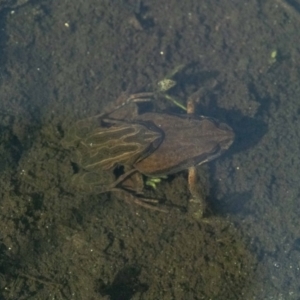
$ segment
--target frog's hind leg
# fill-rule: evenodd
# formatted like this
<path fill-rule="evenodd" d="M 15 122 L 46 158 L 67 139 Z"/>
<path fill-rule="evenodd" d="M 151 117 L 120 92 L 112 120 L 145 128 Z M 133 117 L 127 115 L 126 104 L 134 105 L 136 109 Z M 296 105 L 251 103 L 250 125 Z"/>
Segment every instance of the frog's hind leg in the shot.
<path fill-rule="evenodd" d="M 142 194 L 142 190 L 143 184 L 142 178 L 135 168 L 127 171 L 123 174 L 114 182 L 110 188 L 110 191 L 115 193 L 119 199 L 123 199 L 126 203 L 131 204 L 133 203 L 143 207 L 149 209 L 162 212 L 168 212 L 168 210 L 163 208 L 159 207 L 159 202 L 157 199 L 153 199 L 144 197 L 139 197 L 138 194 Z"/>
<path fill-rule="evenodd" d="M 155 199 L 147 198 L 140 198 L 129 192 L 125 190 L 118 188 L 111 190 L 116 194 L 118 198 L 123 200 L 128 204 L 135 204 L 145 208 L 150 209 L 152 210 L 166 213 L 169 212 L 166 208 L 162 208 L 157 205 L 159 205 L 159 201 Z"/>

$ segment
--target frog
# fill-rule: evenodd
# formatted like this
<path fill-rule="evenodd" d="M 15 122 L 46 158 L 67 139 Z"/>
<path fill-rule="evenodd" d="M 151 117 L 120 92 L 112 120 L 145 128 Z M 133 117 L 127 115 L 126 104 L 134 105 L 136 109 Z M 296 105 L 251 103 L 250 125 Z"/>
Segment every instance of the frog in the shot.
<path fill-rule="evenodd" d="M 93 193 L 115 192 L 127 202 L 132 202 L 148 208 L 165 212 L 169 210 L 161 207 L 158 200 L 143 197 L 142 175 L 149 176 L 164 176 L 176 173 L 204 163 L 216 158 L 229 148 L 234 139 L 233 130 L 226 124 L 208 117 L 200 116 L 151 112 L 139 114 L 129 105 L 146 101 L 151 101 L 154 96 L 154 92 L 144 94 L 134 94 L 127 97 L 120 97 L 126 101 L 117 100 L 116 109 L 108 113 L 78 121 L 72 129 L 71 135 L 65 139 L 65 144 L 71 144 L 75 145 L 77 157 L 76 162 L 82 169 L 73 176 L 72 182 L 78 188 Z M 124 166 L 124 173 L 116 178 L 113 171 L 118 166 Z M 116 151 L 108 151 L 104 151 L 106 146 L 111 150 L 115 147 Z M 128 111 L 135 111 L 132 115 L 128 115 Z M 134 148 L 130 148 L 132 142 L 135 144 Z M 126 135 L 130 133 L 130 139 Z"/>

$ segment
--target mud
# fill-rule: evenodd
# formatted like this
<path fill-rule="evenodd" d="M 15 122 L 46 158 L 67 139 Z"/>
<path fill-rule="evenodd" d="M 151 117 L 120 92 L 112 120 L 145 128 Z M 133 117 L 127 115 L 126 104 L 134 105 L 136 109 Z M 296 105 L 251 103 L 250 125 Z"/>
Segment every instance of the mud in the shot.
<path fill-rule="evenodd" d="M 257 299 L 299 299 L 299 258 L 299 156 L 299 77 L 299 15 L 297 9 L 284 2 L 230 1 L 116 1 L 68 1 L 25 1 L 1 3 L 0 73 L 0 296 L 4 299 Z M 133 92 L 151 91 L 156 82 L 179 64 L 190 64 L 192 71 L 179 79 L 176 95 L 183 100 L 202 87 L 197 113 L 220 119 L 233 127 L 237 136 L 235 144 L 228 153 L 214 162 L 199 168 L 199 183 L 207 200 L 209 211 L 208 220 L 195 220 L 187 212 L 174 210 L 166 214 L 127 204 L 112 193 L 97 195 L 84 195 L 76 193 L 69 184 L 73 171 L 68 151 L 60 145 L 64 130 L 77 120 L 99 113 L 127 89 Z M 187 187 L 186 172 L 181 172 L 162 182 L 156 192 L 176 205 L 185 206 L 190 198 Z M 160 103 L 163 108 L 170 109 L 171 103 Z"/>

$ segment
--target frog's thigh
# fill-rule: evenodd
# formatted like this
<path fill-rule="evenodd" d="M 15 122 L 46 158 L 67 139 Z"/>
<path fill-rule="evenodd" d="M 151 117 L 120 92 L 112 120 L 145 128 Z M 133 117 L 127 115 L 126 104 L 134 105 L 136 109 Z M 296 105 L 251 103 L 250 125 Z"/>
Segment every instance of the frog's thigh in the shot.
<path fill-rule="evenodd" d="M 137 194 L 143 194 L 144 185 L 143 178 L 141 174 L 141 173 L 136 172 L 126 178 L 125 179 L 122 183 L 122 188 L 133 192 Z"/>
<path fill-rule="evenodd" d="M 72 176 L 71 185 L 73 189 L 79 192 L 89 193 L 93 193 L 97 194 L 104 193 L 109 191 L 115 186 L 114 183 L 114 174 L 111 172 L 97 172 L 81 170 L 76 174 Z"/>
<path fill-rule="evenodd" d="M 194 166 L 189 168 L 188 173 L 188 184 L 191 195 L 191 199 L 189 200 L 188 207 L 188 212 L 193 215 L 192 216 L 198 220 L 201 219 L 205 210 L 205 201 L 199 192 L 199 190 L 197 186 L 197 175 L 196 166 L 195 168 Z"/>

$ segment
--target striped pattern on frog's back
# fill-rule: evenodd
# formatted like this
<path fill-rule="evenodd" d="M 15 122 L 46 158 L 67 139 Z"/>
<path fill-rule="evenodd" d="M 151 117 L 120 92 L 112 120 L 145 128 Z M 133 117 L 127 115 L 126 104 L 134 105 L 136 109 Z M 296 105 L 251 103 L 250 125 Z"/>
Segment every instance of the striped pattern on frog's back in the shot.
<path fill-rule="evenodd" d="M 158 147 L 163 138 L 163 132 L 157 127 L 150 122 L 131 122 L 108 119 L 104 120 L 97 116 L 77 122 L 75 126 L 70 130 L 70 136 L 65 137 L 65 145 L 73 145 L 76 149 L 76 162 L 82 167 L 87 170 L 102 169 L 108 169 L 112 168 L 118 164 L 124 164 L 131 165 L 135 162 L 140 160 L 148 155 Z"/>

